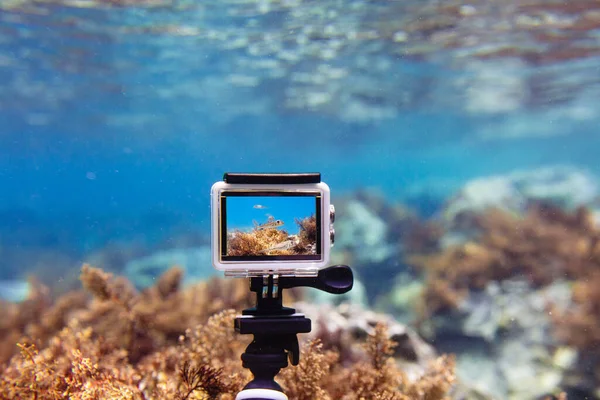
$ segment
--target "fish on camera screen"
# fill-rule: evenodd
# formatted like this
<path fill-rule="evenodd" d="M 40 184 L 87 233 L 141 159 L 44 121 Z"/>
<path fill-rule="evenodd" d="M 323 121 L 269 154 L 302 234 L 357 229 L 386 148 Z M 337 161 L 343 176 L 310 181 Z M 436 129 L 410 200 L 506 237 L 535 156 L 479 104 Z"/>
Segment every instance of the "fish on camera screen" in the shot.
<path fill-rule="evenodd" d="M 222 247 L 221 252 L 224 261 L 281 260 L 318 260 L 321 256 L 320 230 L 321 212 L 321 195 L 317 193 L 270 193 L 224 192 L 221 198 Z"/>

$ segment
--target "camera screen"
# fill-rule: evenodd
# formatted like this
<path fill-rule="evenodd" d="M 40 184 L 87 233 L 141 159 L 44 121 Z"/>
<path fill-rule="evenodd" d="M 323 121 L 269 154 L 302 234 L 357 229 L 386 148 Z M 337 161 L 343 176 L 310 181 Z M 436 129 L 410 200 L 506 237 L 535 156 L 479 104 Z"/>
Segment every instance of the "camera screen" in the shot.
<path fill-rule="evenodd" d="M 317 192 L 260 192 L 221 192 L 221 256 L 223 261 L 298 260 L 319 260 L 321 256 L 321 194 Z"/>

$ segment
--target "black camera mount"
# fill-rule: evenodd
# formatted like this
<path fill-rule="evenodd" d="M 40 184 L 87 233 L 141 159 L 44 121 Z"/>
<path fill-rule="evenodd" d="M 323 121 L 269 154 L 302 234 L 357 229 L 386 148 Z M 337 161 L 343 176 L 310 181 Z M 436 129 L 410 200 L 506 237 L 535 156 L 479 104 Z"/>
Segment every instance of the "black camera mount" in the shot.
<path fill-rule="evenodd" d="M 255 307 L 244 310 L 241 315 L 235 319 L 235 330 L 241 334 L 254 334 L 254 339 L 247 347 L 241 357 L 244 368 L 250 369 L 254 377 L 237 396 L 235 400 L 278 400 L 287 399 L 281 387 L 274 379 L 281 369 L 287 367 L 288 361 L 293 365 L 298 365 L 300 354 L 297 334 L 311 332 L 311 321 L 302 314 L 296 313 L 295 309 L 283 306 L 282 290 L 297 287 L 312 287 L 333 294 L 342 294 L 348 292 L 353 287 L 353 275 L 349 266 L 339 265 L 320 270 L 317 277 L 279 277 L 276 273 L 250 278 L 250 290 L 257 293 L 257 302 Z"/>

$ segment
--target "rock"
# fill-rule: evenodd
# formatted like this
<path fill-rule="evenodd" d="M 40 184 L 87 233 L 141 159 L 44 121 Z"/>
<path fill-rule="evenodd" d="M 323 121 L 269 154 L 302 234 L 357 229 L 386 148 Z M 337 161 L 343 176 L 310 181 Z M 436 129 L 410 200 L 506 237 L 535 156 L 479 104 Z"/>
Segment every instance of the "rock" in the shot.
<path fill-rule="evenodd" d="M 444 213 L 445 220 L 452 220 L 461 213 L 466 212 L 479 212 L 491 207 L 499 207 L 504 208 L 522 210 L 525 205 L 525 200 L 523 197 L 513 185 L 509 178 L 505 176 L 495 176 L 493 177 L 481 178 L 472 180 L 466 183 L 460 191 L 449 203 L 445 208 Z"/>
<path fill-rule="evenodd" d="M 513 179 L 516 187 L 524 195 L 526 199 L 541 200 L 548 200 L 566 208 L 572 208 L 583 205 L 587 205 L 594 201 L 599 195 L 597 179 L 586 172 L 577 168 L 560 166 L 540 169 L 529 172 L 522 172 L 513 174 Z"/>
<path fill-rule="evenodd" d="M 565 166 L 555 166 L 527 171 L 520 171 L 505 175 L 493 176 L 477 179 L 467 182 L 455 197 L 445 207 L 444 216 L 447 221 L 452 221 L 458 215 L 464 212 L 479 212 L 487 208 L 495 207 L 514 212 L 522 213 L 527 205 L 533 201 L 548 201 L 565 208 L 570 209 L 584 205 L 591 205 L 600 195 L 597 179 L 585 171 L 576 168 Z"/>
<path fill-rule="evenodd" d="M 408 324 L 413 323 L 417 318 L 417 314 L 418 304 L 421 299 L 425 285 L 422 278 L 418 278 L 414 274 L 408 273 L 400 273 L 393 279 L 394 283 L 391 290 L 376 299 L 376 309 L 388 312 L 393 315 L 400 322 Z"/>
<path fill-rule="evenodd" d="M 490 357 L 486 349 L 475 345 L 469 347 L 469 351 L 457 354 L 457 362 L 456 366 L 457 378 L 467 386 L 481 394 L 483 398 L 502 399 L 507 399 L 506 386 L 503 377 L 493 357 Z M 471 399 L 472 397 L 466 395 L 465 399 Z"/>
<path fill-rule="evenodd" d="M 375 189 L 367 189 L 356 192 L 351 196 L 336 202 L 337 213 L 336 224 L 336 241 L 331 262 L 347 264 L 352 266 L 358 279 L 364 284 L 368 299 L 375 299 L 383 293 L 387 293 L 393 283 L 393 278 L 408 269 L 402 256 L 404 249 L 402 245 L 402 238 L 415 227 L 418 219 L 412 211 L 399 204 L 390 203 L 385 197 Z"/>
<path fill-rule="evenodd" d="M 336 235 L 336 249 L 349 250 L 353 252 L 355 262 L 359 264 L 365 264 L 382 261 L 390 257 L 393 252 L 391 245 L 387 243 L 388 227 L 384 220 L 362 202 L 355 200 L 351 200 L 343 205 L 342 209 L 337 213 L 339 217 L 336 221 L 336 231 L 341 233 L 338 238 Z"/>
<path fill-rule="evenodd" d="M 0 300 L 3 300 L 11 302 L 21 302 L 25 300 L 29 294 L 30 290 L 30 285 L 27 281 L 17 280 L 0 280 Z"/>
<path fill-rule="evenodd" d="M 472 386 L 494 398 L 513 399 L 534 398 L 560 390 L 565 372 L 576 361 L 571 349 L 563 348 L 559 354 L 554 348 L 557 343 L 552 335 L 552 321 L 548 310 L 553 306 L 565 309 L 571 302 L 571 293 L 568 283 L 557 281 L 545 288 L 533 290 L 526 281 L 491 282 L 483 291 L 477 292 L 472 291 L 459 307 L 458 311 L 449 315 L 437 316 L 430 321 L 434 325 L 435 341 L 439 348 L 457 355 L 457 374 L 468 386 Z"/>
<path fill-rule="evenodd" d="M 209 246 L 204 247 L 167 250 L 155 253 L 145 257 L 131 261 L 126 264 L 124 273 L 136 287 L 143 288 L 151 286 L 155 283 L 156 279 L 173 266 L 177 266 L 184 270 L 184 285 L 192 282 L 209 278 L 219 273 L 212 267 L 211 250 Z"/>
<path fill-rule="evenodd" d="M 436 353 L 432 347 L 428 344 L 413 330 L 397 321 L 389 315 L 376 313 L 358 305 L 344 304 L 339 306 L 325 305 L 318 305 L 310 303 L 299 302 L 295 304 L 295 308 L 312 320 L 313 330 L 308 334 L 310 338 L 323 337 L 337 337 L 342 336 L 341 340 L 352 338 L 357 339 L 365 339 L 368 335 L 373 333 L 377 323 L 382 322 L 387 324 L 390 338 L 398 344 L 395 350 L 394 357 L 401 364 L 404 371 L 409 379 L 414 380 L 423 374 L 429 363 L 435 359 Z M 357 348 L 353 351 L 361 351 Z"/>

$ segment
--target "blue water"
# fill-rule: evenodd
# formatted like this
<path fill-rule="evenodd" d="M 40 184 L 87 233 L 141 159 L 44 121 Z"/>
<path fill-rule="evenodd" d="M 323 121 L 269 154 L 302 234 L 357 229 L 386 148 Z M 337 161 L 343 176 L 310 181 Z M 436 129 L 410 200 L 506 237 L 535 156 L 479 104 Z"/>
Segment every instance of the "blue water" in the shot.
<path fill-rule="evenodd" d="M 302 221 L 303 219 L 317 214 L 315 196 L 270 197 L 266 196 L 236 197 L 227 197 L 227 217 L 226 224 L 228 233 L 236 230 L 240 230 L 244 232 L 250 232 L 257 227 L 270 221 L 270 219 L 281 222 L 281 226 L 291 235 L 299 233 L 300 228 L 296 221 Z"/>
<path fill-rule="evenodd" d="M 346 13 L 344 2 L 324 2 L 322 7 L 337 11 L 336 18 L 310 16 L 307 10 L 318 5 L 307 1 L 293 14 L 294 6 L 262 13 L 256 3 L 215 2 L 209 3 L 176 2 L 157 7 L 72 7 L 23 3 L 18 9 L 0 8 L 0 246 L 18 255 L 33 249 L 57 249 L 75 264 L 112 241 L 142 238 L 148 246 L 167 241 L 175 232 L 207 234 L 209 227 L 209 188 L 225 171 L 274 172 L 319 171 L 332 190 L 333 199 L 361 188 L 376 188 L 394 199 L 406 199 L 416 205 L 442 202 L 470 178 L 564 163 L 600 174 L 597 158 L 600 147 L 600 58 L 592 57 L 535 65 L 509 59 L 475 60 L 442 49 L 423 56 L 396 56 L 388 42 L 373 40 L 344 47 L 331 58 L 320 59 L 294 43 L 304 21 L 314 21 L 365 30 L 375 25 L 385 10 L 385 5 L 355 6 L 356 11 Z M 314 90 L 332 97 L 324 104 L 293 106 L 304 86 L 296 82 L 311 76 L 320 68 L 346 69 L 347 80 L 337 86 L 334 74 Z M 5 260 L 4 275 L 17 276 L 24 261 L 16 255 Z M 288 54 L 304 51 L 301 61 L 286 63 L 272 53 Z"/>

